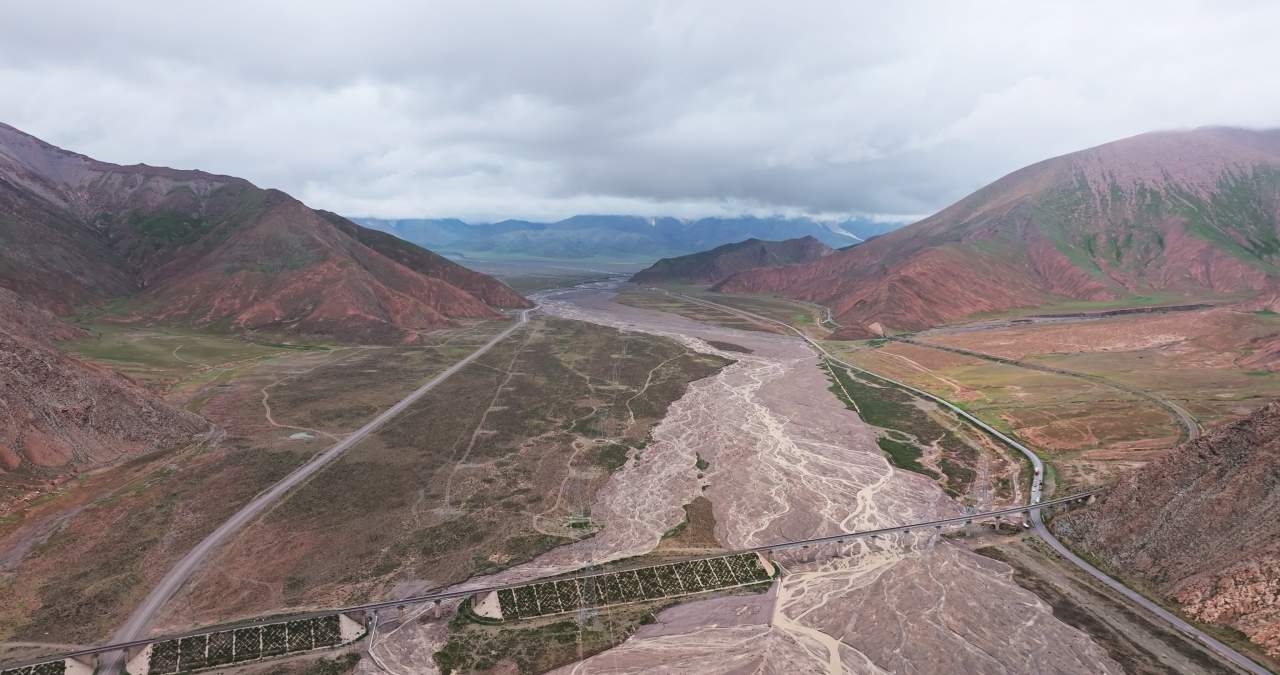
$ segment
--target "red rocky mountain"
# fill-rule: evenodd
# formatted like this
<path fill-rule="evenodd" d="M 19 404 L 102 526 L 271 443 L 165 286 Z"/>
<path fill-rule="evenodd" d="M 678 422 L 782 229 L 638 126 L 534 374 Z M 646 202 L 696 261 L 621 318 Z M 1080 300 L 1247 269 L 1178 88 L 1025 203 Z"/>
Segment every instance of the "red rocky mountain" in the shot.
<path fill-rule="evenodd" d="M 0 511 L 13 500 L 42 491 L 75 472 L 145 452 L 180 447 L 211 427 L 203 418 L 169 406 L 138 385 L 108 369 L 63 354 L 49 345 L 49 340 L 78 338 L 82 331 L 0 287 Z"/>
<path fill-rule="evenodd" d="M 1242 420 L 1218 428 L 1198 440 L 1184 444 L 1165 457 L 1126 475 L 1093 506 L 1065 514 L 1054 520 L 1053 527 L 1116 574 L 1142 584 L 1201 621 L 1228 625 L 1242 632 L 1273 656 L 1280 658 L 1280 403 L 1272 403 Z"/>
<path fill-rule="evenodd" d="M 495 317 L 499 308 L 529 307 L 529 302 L 495 279 L 466 269 L 428 251 L 307 206 L 279 190 L 261 189 L 242 179 L 196 171 L 110 164 L 60 149 L 0 123 L 0 286 L 60 312 L 113 299 L 112 317 L 122 321 L 161 322 L 234 330 L 261 330 L 323 336 L 349 341 L 393 343 L 414 341 L 420 332 L 450 325 L 453 319 Z"/>
<path fill-rule="evenodd" d="M 830 306 L 846 337 L 864 337 L 884 331 L 916 330 L 983 313 L 1071 300 L 1107 301 L 1157 293 L 1199 298 L 1274 290 L 1280 277 L 1280 130 L 1258 131 L 1229 128 L 1144 134 L 1037 163 L 1002 178 L 927 219 L 812 262 L 738 272 L 716 286 L 717 290 L 732 293 L 774 293 Z"/>

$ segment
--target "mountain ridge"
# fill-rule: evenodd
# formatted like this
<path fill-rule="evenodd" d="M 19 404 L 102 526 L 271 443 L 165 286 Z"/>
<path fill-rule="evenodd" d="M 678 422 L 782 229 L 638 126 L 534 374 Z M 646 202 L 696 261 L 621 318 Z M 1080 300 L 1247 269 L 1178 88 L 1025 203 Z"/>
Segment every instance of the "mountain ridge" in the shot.
<path fill-rule="evenodd" d="M 1112 301 L 1161 291 L 1191 297 L 1263 292 L 1276 285 L 1280 263 L 1280 130 L 1255 131 L 1215 127 L 1192 131 L 1145 134 L 1046 160 L 1013 172 L 923 220 L 813 263 L 740 272 L 716 286 L 722 292 L 775 293 L 831 306 L 845 337 L 864 337 L 884 331 L 921 329 L 974 315 L 1068 300 Z"/>
<path fill-rule="evenodd" d="M 750 269 L 816 260 L 836 251 L 810 235 L 800 238 L 778 241 L 769 241 L 752 238 L 741 242 L 726 244 L 704 252 L 659 260 L 649 267 L 633 275 L 629 280 L 634 283 L 679 282 L 714 284 L 737 272 Z"/>
<path fill-rule="evenodd" d="M 127 307 L 115 319 L 137 322 L 158 321 L 236 330 L 259 330 L 331 337 L 346 341 L 391 343 L 416 341 L 420 332 L 451 325 L 459 318 L 496 318 L 498 309 L 529 307 L 529 302 L 498 281 L 413 246 L 399 243 L 333 214 L 313 210 L 280 190 L 258 188 L 246 180 L 199 171 L 105 163 L 49 144 L 4 124 L 0 129 L 0 233 L 0 284 L 61 312 L 123 298 Z"/>
<path fill-rule="evenodd" d="M 540 258 L 562 260 L 605 259 L 651 261 L 665 257 L 677 257 L 752 238 L 775 241 L 811 236 L 834 248 L 849 247 L 893 229 L 897 224 L 858 220 L 827 223 L 805 218 L 759 217 L 707 218 L 685 220 L 669 217 L 651 217 L 616 215 L 580 215 L 553 222 L 540 222 L 510 219 L 492 223 L 470 224 L 457 219 L 396 219 L 352 218 L 358 223 L 459 258 Z"/>

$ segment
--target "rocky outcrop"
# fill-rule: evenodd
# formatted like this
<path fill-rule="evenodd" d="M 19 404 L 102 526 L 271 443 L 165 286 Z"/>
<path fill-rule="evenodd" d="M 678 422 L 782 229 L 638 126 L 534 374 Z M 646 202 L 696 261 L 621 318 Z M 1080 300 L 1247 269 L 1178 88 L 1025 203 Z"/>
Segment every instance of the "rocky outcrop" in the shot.
<path fill-rule="evenodd" d="M 0 510 L 27 491 L 36 491 L 75 472 L 147 452 L 174 448 L 188 443 L 211 427 L 203 418 L 171 407 L 131 381 L 107 369 L 59 353 L 47 340 L 78 337 L 80 330 L 0 288 L 0 474 L 8 477 L 0 483 Z"/>
<path fill-rule="evenodd" d="M 732 293 L 775 293 L 830 306 L 846 337 L 865 337 L 876 324 L 892 330 L 917 330 L 981 313 L 1069 300 L 1111 300 L 1156 292 L 1198 298 L 1227 294 L 1274 292 L 1280 275 L 1280 132 L 1214 128 L 1191 131 L 1147 134 L 1035 164 L 1006 176 L 927 219 L 813 262 L 740 272 L 719 283 L 716 290 Z"/>
<path fill-rule="evenodd" d="M 661 259 L 651 266 L 633 275 L 630 280 L 635 283 L 656 283 L 673 282 L 714 284 L 738 272 L 753 269 L 813 261 L 834 253 L 834 249 L 809 236 L 781 241 L 768 241 L 753 239 L 725 245 L 706 251 L 679 257 Z"/>
<path fill-rule="evenodd" d="M 1200 439 L 1180 446 L 1170 455 L 1126 476 L 1093 506 L 1060 516 L 1052 525 L 1066 539 L 1124 578 L 1136 579 L 1198 620 L 1232 626 L 1274 656 L 1280 657 L 1280 401 L 1260 409 L 1247 418 L 1215 430 Z"/>
<path fill-rule="evenodd" d="M 56 148 L 5 125 L 0 127 L 0 285 L 59 311 L 113 299 L 127 299 L 114 318 L 138 322 L 159 321 L 234 330 L 259 330 L 331 337 L 349 341 L 391 343 L 415 341 L 420 332 L 453 324 L 452 319 L 496 317 L 498 308 L 528 307 L 530 303 L 497 280 L 463 268 L 416 246 L 361 227 L 333 214 L 315 211 L 280 191 L 261 189 L 241 179 L 195 171 L 110 164 Z"/>
<path fill-rule="evenodd" d="M 1248 369 L 1274 371 L 1280 371 L 1280 334 L 1257 338 L 1246 345 L 1250 353 L 1238 363 Z"/>

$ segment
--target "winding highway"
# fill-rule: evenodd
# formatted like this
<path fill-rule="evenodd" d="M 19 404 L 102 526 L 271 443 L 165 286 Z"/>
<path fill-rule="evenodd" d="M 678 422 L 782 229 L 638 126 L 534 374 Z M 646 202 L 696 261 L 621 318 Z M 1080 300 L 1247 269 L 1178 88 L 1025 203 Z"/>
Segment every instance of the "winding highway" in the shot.
<path fill-rule="evenodd" d="M 354 445 L 384 425 L 442 382 L 448 379 L 501 342 L 526 323 L 536 307 L 520 311 L 519 320 L 474 351 L 431 379 L 357 430 L 315 456 L 253 499 L 207 536 L 171 568 L 131 614 L 125 623 L 113 636 L 113 643 L 128 643 L 140 637 L 156 613 L 208 557 L 235 533 L 289 491 L 306 480 Z M 96 672 L 105 675 L 114 675 L 122 670 L 123 651 L 103 657 Z"/>
<path fill-rule="evenodd" d="M 944 406 L 1025 456 L 1034 468 L 1030 502 L 1030 516 L 1035 532 L 1061 556 L 1101 583 L 1163 620 L 1179 631 L 1245 671 L 1257 675 L 1269 675 L 1271 671 L 1259 665 L 1249 658 L 1182 619 L 1111 577 L 1077 555 L 1061 542 L 1044 524 L 1041 512 L 1042 483 L 1044 474 L 1043 463 L 1033 451 L 941 397 L 855 366 L 835 357 L 821 345 L 790 324 L 747 311 L 657 288 L 653 289 L 689 302 L 732 313 L 753 320 L 767 322 L 784 328 L 796 334 L 818 353 L 831 361 L 896 385 Z M 1199 435 L 1200 425 L 1188 414 L 1186 418 L 1179 414 L 1174 416 L 1184 423 L 1192 439 Z M 936 345 L 922 344 L 931 347 Z"/>

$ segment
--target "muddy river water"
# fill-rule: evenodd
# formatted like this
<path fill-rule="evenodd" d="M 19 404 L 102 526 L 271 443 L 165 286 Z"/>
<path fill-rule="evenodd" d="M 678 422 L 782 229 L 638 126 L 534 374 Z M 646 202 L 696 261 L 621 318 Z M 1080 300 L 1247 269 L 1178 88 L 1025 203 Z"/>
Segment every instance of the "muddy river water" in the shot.
<path fill-rule="evenodd" d="M 714 327 L 674 315 L 615 304 L 610 283 L 545 293 L 539 300 L 546 314 L 673 338 L 698 351 L 716 353 L 736 362 L 712 377 L 694 382 L 653 431 L 653 441 L 599 492 L 591 517 L 605 526 L 596 536 L 555 549 L 525 565 L 467 583 L 477 586 L 544 576 L 647 552 L 684 517 L 683 506 L 701 493 L 713 503 L 718 542 L 730 549 L 959 515 L 961 509 L 932 482 L 919 475 L 894 469 L 877 450 L 873 431 L 831 394 L 815 354 L 797 337 Z M 1050 607 L 1012 581 L 1009 568 L 928 532 L 846 545 L 843 550 L 781 555 L 783 575 L 768 594 L 694 601 L 666 610 L 622 645 L 562 669 L 566 673 L 1120 673 L 1120 667 L 1082 633 L 1053 617 Z M 376 638 L 374 656 L 393 673 L 433 673 L 431 654 L 443 644 L 444 624 L 411 622 Z M 751 353 L 719 351 L 706 341 L 732 342 Z M 701 479 L 695 466 L 698 456 L 710 464 Z M 361 662 L 361 672 L 378 672 L 376 664 Z"/>

